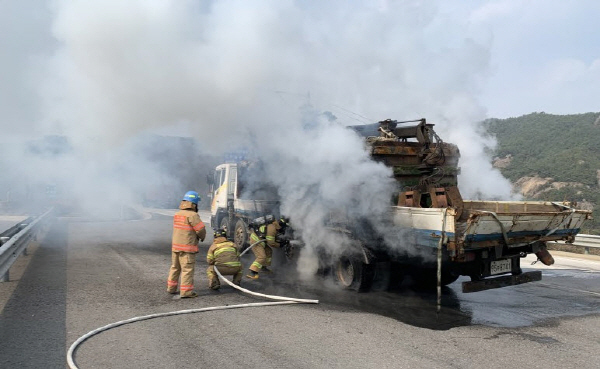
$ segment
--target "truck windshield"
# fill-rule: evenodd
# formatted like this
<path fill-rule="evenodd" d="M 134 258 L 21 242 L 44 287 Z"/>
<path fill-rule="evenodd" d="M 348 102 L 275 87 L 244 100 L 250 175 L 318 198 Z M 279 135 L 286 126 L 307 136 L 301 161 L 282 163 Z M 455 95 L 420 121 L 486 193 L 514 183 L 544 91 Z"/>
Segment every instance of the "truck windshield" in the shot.
<path fill-rule="evenodd" d="M 220 187 L 223 183 L 225 178 L 225 170 L 223 169 L 218 169 L 220 170 L 216 170 L 214 174 L 214 182 L 215 190 Z"/>

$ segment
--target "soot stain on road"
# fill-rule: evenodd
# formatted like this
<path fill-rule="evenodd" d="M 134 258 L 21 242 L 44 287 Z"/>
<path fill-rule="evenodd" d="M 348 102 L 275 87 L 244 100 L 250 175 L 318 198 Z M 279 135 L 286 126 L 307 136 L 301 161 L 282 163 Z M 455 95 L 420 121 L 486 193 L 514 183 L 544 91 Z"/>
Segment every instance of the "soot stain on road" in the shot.
<path fill-rule="evenodd" d="M 294 297 L 317 299 L 329 309 L 351 312 L 365 312 L 388 317 L 413 326 L 434 330 L 447 330 L 455 327 L 479 325 L 508 328 L 549 325 L 573 316 L 584 316 L 597 313 L 598 300 L 595 296 L 574 294 L 574 292 L 553 289 L 551 297 L 541 285 L 524 286 L 466 294 L 459 291 L 460 283 L 442 288 L 441 305 L 438 312 L 436 290 L 421 290 L 407 282 L 393 290 L 379 290 L 363 293 L 341 289 L 330 278 L 324 277 L 315 278 L 312 282 L 298 281 L 296 273 L 276 270 L 273 275 L 254 281 L 245 281 L 244 287 L 264 293 Z"/>
<path fill-rule="evenodd" d="M 436 301 L 436 294 L 403 286 L 393 291 L 374 291 L 366 293 L 358 293 L 354 291 L 341 290 L 325 279 L 317 278 L 312 283 L 302 282 L 293 279 L 289 273 L 284 276 L 276 273 L 273 277 L 269 277 L 256 281 L 246 282 L 243 287 L 255 291 L 268 294 L 302 298 L 317 299 L 329 309 L 350 312 L 363 312 L 385 316 L 413 326 L 435 330 L 446 330 L 456 327 L 472 325 L 472 317 L 469 311 L 461 309 L 459 300 L 455 292 L 447 287 L 442 290 L 442 304 L 438 312 Z"/>

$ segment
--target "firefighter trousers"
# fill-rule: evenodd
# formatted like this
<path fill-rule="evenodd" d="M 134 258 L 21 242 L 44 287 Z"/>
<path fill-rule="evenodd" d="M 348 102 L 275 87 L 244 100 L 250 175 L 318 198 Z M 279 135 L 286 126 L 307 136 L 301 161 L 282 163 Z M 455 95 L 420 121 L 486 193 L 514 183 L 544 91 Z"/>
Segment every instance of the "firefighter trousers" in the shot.
<path fill-rule="evenodd" d="M 243 275 L 242 270 L 242 266 L 235 266 L 217 265 L 219 272 L 224 276 L 229 275 L 233 275 L 233 283 L 239 286 Z M 220 282 L 218 277 L 215 271 L 213 265 L 209 265 L 207 269 L 207 274 L 209 282 L 208 284 L 209 288 L 214 289 L 218 289 L 220 286 Z"/>
<path fill-rule="evenodd" d="M 272 251 L 271 247 L 267 246 L 263 243 L 257 245 L 252 248 L 252 252 L 254 253 L 255 257 L 255 261 L 251 265 L 249 269 L 255 272 L 259 272 L 262 267 L 267 267 L 271 265 L 272 255 Z"/>
<path fill-rule="evenodd" d="M 194 273 L 196 257 L 196 253 L 191 253 L 179 251 L 172 251 L 172 261 L 167 283 L 167 292 L 172 293 L 176 293 L 178 284 L 179 284 L 180 296 L 184 297 L 192 295 L 194 286 Z M 181 278 L 181 283 L 179 283 L 179 278 Z"/>

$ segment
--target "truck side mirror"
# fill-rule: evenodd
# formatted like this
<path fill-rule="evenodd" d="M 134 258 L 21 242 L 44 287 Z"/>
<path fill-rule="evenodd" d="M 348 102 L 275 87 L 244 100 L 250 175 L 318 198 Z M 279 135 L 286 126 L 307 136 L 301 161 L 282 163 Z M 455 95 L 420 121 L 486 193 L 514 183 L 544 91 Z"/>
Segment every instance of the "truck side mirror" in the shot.
<path fill-rule="evenodd" d="M 206 176 L 206 181 L 208 185 L 212 185 L 214 184 L 213 177 L 212 175 L 208 174 Z"/>

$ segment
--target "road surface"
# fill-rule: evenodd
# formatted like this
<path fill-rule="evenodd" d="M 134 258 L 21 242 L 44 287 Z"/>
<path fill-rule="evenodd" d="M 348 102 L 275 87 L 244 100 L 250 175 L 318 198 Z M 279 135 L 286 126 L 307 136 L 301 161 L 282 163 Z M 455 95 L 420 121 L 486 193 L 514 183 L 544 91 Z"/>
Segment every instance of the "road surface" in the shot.
<path fill-rule="evenodd" d="M 407 287 L 394 292 L 381 291 L 361 294 L 337 290 L 329 280 L 296 281 L 294 272 L 275 267 L 275 275 L 261 276 L 258 281 L 243 280 L 243 286 L 258 292 L 321 300 L 321 304 L 258 307 L 172 316 L 125 325 L 102 333 L 84 342 L 76 352 L 75 359 L 80 368 L 497 368 L 597 368 L 600 356 L 600 258 L 581 260 L 555 254 L 557 262 L 553 268 L 523 262 L 524 269 L 543 268 L 545 277 L 539 282 L 470 294 L 460 292 L 460 279 L 444 291 L 441 311 L 437 314 L 434 295 Z M 11 272 L 12 281 L 0 285 L 0 368 L 65 368 L 67 348 L 79 337 L 101 326 L 133 317 L 162 312 L 265 301 L 243 295 L 227 286 L 216 292 L 207 290 L 204 256 L 211 239 L 202 242 L 196 270 L 196 287 L 200 298 L 180 300 L 166 293 L 166 278 L 170 261 L 171 219 L 168 213 L 131 221 L 93 221 L 76 218 L 63 218 L 56 221 L 39 243 L 31 246 L 29 256 L 22 256 Z M 253 260 L 249 257 L 242 260 L 247 266 Z"/>

